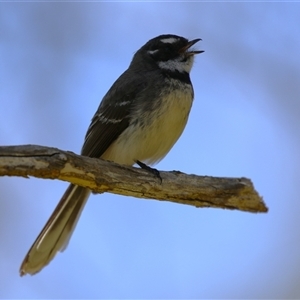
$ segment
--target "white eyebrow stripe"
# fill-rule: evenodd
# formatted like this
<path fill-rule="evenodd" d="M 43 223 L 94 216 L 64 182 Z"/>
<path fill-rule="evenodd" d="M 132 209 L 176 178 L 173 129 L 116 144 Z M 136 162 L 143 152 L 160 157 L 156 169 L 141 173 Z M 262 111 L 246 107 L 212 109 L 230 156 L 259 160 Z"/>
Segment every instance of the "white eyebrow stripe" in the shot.
<path fill-rule="evenodd" d="M 171 43 L 171 44 L 176 42 L 179 40 L 177 38 L 171 37 L 169 38 L 161 39 L 160 41 L 163 43 Z"/>

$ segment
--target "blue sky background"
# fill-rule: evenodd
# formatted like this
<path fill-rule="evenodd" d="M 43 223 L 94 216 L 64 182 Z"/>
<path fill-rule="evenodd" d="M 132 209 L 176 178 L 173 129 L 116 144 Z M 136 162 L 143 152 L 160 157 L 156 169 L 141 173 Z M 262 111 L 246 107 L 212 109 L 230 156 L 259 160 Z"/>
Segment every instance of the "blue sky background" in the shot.
<path fill-rule="evenodd" d="M 0 3 L 0 145 L 37 144 L 79 152 L 89 123 L 102 97 L 114 81 L 128 66 L 135 51 L 151 38 L 164 33 L 173 33 L 192 39 L 201 37 L 203 41 L 197 46 L 206 52 L 197 56 L 191 76 L 195 91 L 195 100 L 187 127 L 181 138 L 169 154 L 156 168 L 163 170 L 176 170 L 200 175 L 246 177 L 251 178 L 270 209 L 268 214 L 254 214 L 216 209 L 198 209 L 187 206 L 106 194 L 90 198 L 67 250 L 62 254 L 58 254 L 51 264 L 35 276 L 19 277 L 18 270 L 24 256 L 51 213 L 67 186 L 65 182 L 38 179 L 0 178 L 0 298 L 280 298 L 300 298 L 300 198 L 299 146 L 300 142 L 300 60 L 299 17 L 300 3 L 220 3 L 214 2 L 150 3 Z"/>

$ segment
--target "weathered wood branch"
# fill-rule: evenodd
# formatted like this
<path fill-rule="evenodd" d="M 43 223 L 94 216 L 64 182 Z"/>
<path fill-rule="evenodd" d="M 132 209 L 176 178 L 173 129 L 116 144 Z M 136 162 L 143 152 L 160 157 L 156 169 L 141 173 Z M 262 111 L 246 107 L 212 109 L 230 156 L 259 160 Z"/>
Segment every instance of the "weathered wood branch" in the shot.
<path fill-rule="evenodd" d="M 94 192 L 101 193 L 106 192 L 142 198 L 162 200 L 191 205 L 198 207 L 212 207 L 234 209 L 251 212 L 267 212 L 268 210 L 259 194 L 256 192 L 251 181 L 246 178 L 221 178 L 205 176 L 189 175 L 176 171 L 168 172 L 160 171 L 162 181 L 147 171 L 139 168 L 123 166 L 112 162 L 80 156 L 68 151 L 64 151 L 59 149 L 39 146 L 35 145 L 22 145 L 20 146 L 4 146 L 0 147 L 0 176 L 18 176 L 27 177 L 32 176 L 40 178 L 55 179 L 67 181 L 81 186 L 90 188 Z"/>

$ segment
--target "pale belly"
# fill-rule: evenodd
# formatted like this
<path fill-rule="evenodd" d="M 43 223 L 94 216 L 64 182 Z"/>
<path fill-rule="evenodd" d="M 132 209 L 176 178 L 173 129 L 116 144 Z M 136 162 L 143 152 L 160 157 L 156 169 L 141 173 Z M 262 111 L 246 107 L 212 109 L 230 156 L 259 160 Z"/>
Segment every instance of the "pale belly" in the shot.
<path fill-rule="evenodd" d="M 182 133 L 186 125 L 193 100 L 192 91 L 192 88 L 183 92 L 178 91 L 171 96 L 167 96 L 164 100 L 163 104 L 158 111 L 148 113 L 141 117 L 151 120 L 142 129 L 137 122 L 137 124 L 129 126 L 107 150 L 102 156 L 102 158 L 108 160 L 127 165 L 133 165 L 137 159 L 138 160 L 150 165 L 152 165 L 161 160 L 170 150 L 176 142 Z"/>

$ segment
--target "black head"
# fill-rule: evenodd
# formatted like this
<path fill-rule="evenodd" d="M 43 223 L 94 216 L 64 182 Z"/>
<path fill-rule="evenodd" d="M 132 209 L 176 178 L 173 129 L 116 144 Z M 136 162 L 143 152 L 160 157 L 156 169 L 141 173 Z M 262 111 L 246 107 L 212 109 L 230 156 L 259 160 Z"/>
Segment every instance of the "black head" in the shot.
<path fill-rule="evenodd" d="M 193 64 L 193 59 L 195 54 L 201 53 L 205 51 L 202 51 L 190 49 L 194 44 L 202 39 L 195 39 L 190 41 L 185 38 L 175 35 L 167 34 L 165 35 L 161 35 L 150 40 L 140 49 L 138 50 L 133 59 L 132 64 L 137 63 L 142 59 L 154 63 L 162 69 L 172 71 L 185 72 L 189 73 Z"/>

